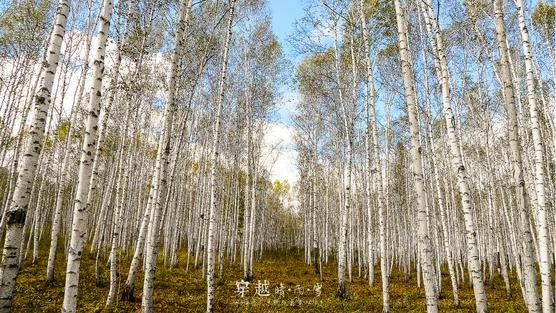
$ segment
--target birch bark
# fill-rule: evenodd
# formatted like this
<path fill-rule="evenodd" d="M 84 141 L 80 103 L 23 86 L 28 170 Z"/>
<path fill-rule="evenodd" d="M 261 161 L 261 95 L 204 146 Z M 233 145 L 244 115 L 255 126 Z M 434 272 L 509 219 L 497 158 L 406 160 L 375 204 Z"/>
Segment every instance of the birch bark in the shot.
<path fill-rule="evenodd" d="M 433 313 L 438 312 L 437 295 L 435 288 L 435 275 L 432 260 L 432 249 L 430 245 L 430 239 L 427 228 L 427 210 L 425 200 L 425 192 L 423 179 L 422 158 L 422 150 L 420 142 L 419 125 L 417 117 L 417 105 L 414 86 L 412 66 L 410 52 L 408 45 L 407 32 L 404 13 L 399 0 L 395 0 L 394 4 L 395 6 L 398 35 L 398 41 L 404 87 L 404 91 L 410 127 L 412 168 L 413 174 L 415 191 L 417 195 L 418 238 L 419 246 L 419 256 L 423 272 L 427 309 L 427 313 Z"/>
<path fill-rule="evenodd" d="M 214 289 L 214 272 L 215 268 L 214 259 L 214 239 L 217 209 L 216 188 L 217 164 L 219 155 L 220 129 L 223 101 L 224 101 L 228 61 L 229 47 L 232 35 L 232 29 L 234 14 L 236 0 L 231 0 L 229 10 L 229 17 L 227 27 L 226 37 L 223 49 L 222 61 L 220 73 L 220 78 L 216 108 L 216 113 L 213 131 L 213 137 L 211 157 L 210 176 L 210 195 L 209 212 L 207 242 L 207 271 L 206 275 L 207 285 L 207 299 L 206 312 L 209 313 L 213 312 Z"/>
<path fill-rule="evenodd" d="M 69 0 L 59 0 L 57 9 L 48 45 L 43 58 L 42 69 L 40 78 L 39 89 L 35 96 L 34 112 L 35 112 L 28 138 L 25 144 L 23 159 L 18 170 L 18 175 L 10 206 L 5 212 L 6 233 L 0 270 L 0 312 L 10 312 L 16 277 L 19 272 L 20 245 L 23 239 L 23 229 L 29 204 L 31 188 L 35 179 L 38 159 L 42 149 L 43 138 L 48 111 L 51 103 L 51 93 L 54 77 L 57 71 L 61 47 L 65 32 L 70 5 Z"/>
<path fill-rule="evenodd" d="M 378 131 L 375 107 L 375 91 L 373 79 L 373 72 L 369 49 L 369 38 L 367 32 L 367 27 L 363 10 L 363 0 L 360 0 L 359 11 L 363 42 L 365 56 L 364 56 L 366 68 L 366 106 L 368 113 L 367 127 L 371 129 L 367 131 L 366 140 L 369 141 L 369 135 L 372 139 L 372 156 L 374 159 L 370 173 L 372 180 L 376 183 L 377 200 L 379 220 L 379 233 L 381 260 L 380 259 L 382 285 L 383 307 L 383 312 L 390 312 L 389 279 L 387 267 L 386 235 L 384 209 L 385 209 L 384 190 L 384 186 L 380 156 L 378 138 Z M 369 248 L 369 260 L 373 250 Z M 367 245 L 371 245 L 369 237 Z M 367 231 L 370 236 L 369 225 Z M 370 212 L 368 213 L 369 219 L 371 218 Z M 368 166 L 372 164 L 368 160 Z M 367 143 L 368 147 L 371 144 Z"/>
<path fill-rule="evenodd" d="M 58 236 L 60 230 L 64 187 L 68 179 L 68 175 L 67 171 L 69 155 L 71 150 L 70 147 L 74 128 L 72 125 L 75 110 L 80 108 L 81 101 L 85 87 L 85 81 L 89 67 L 88 62 L 92 37 L 90 30 L 91 18 L 91 11 L 90 9 L 86 28 L 88 32 L 85 45 L 85 51 L 83 59 L 83 67 L 79 83 L 79 90 L 76 94 L 77 103 L 72 106 L 69 122 L 70 122 L 69 129 L 66 140 L 65 149 L 60 171 L 60 180 L 56 197 L 56 204 L 54 214 L 52 220 L 51 234 L 51 239 L 48 259 L 46 280 L 47 284 L 54 282 L 54 264 L 56 256 L 56 252 L 58 243 Z"/>
<path fill-rule="evenodd" d="M 477 312 L 487 312 L 487 300 L 481 273 L 481 268 L 477 243 L 477 236 L 476 227 L 473 218 L 472 203 L 467 174 L 464 164 L 455 127 L 455 122 L 450 101 L 449 76 L 449 71 L 445 54 L 443 40 L 438 23 L 432 11 L 432 6 L 429 0 L 426 3 L 420 2 L 423 15 L 425 20 L 425 24 L 430 38 L 433 53 L 435 56 L 435 69 L 436 75 L 440 82 L 444 115 L 448 138 L 448 143 L 452 159 L 452 166 L 457 176 L 457 181 L 460 194 L 465 225 L 468 256 L 468 269 L 472 278 Z"/>
<path fill-rule="evenodd" d="M 340 104 L 342 108 L 344 139 L 347 146 L 346 156 L 347 160 L 346 171 L 346 176 L 343 182 L 344 195 L 342 201 L 340 201 L 340 218 L 338 248 L 338 294 L 340 298 L 346 297 L 345 279 L 346 267 L 349 267 L 348 252 L 348 218 L 350 210 L 351 200 L 352 165 L 353 143 L 353 139 L 352 135 L 353 131 L 352 113 L 349 112 L 349 108 L 344 98 L 340 74 L 340 69 L 341 65 L 338 45 L 337 22 L 337 18 L 334 18 L 334 46 L 335 68 L 335 76 L 338 86 L 338 95 Z M 341 169 L 339 174 L 342 175 Z M 335 12 L 330 13 L 335 15 Z"/>
<path fill-rule="evenodd" d="M 176 91 L 178 68 L 181 55 L 181 51 L 185 45 L 185 31 L 191 8 L 192 0 L 182 0 L 180 3 L 180 13 L 176 30 L 176 45 L 172 53 L 171 60 L 171 67 L 168 74 L 167 85 L 167 101 L 164 114 L 164 121 L 162 133 L 159 140 L 157 152 L 157 159 L 153 176 L 153 180 L 152 191 L 150 195 L 151 208 L 150 209 L 150 219 L 147 231 L 146 262 L 146 266 L 143 286 L 142 307 L 142 312 L 153 312 L 152 302 L 153 303 L 152 295 L 154 287 L 154 278 L 156 267 L 156 261 L 158 246 L 159 226 L 162 213 L 162 203 L 165 202 L 167 194 L 167 176 L 170 151 L 170 137 L 172 133 L 174 115 L 177 107 L 176 98 Z"/>
<path fill-rule="evenodd" d="M 112 12 L 112 0 L 104 0 L 101 10 L 100 19 L 100 25 L 95 55 L 92 68 L 93 72 L 92 77 L 93 81 L 90 92 L 88 113 L 86 122 L 78 176 L 78 182 L 75 200 L 71 230 L 71 235 L 69 251 L 67 259 L 67 264 L 64 297 L 62 312 L 76 312 L 77 296 L 79 278 L 79 270 L 83 247 L 85 240 L 87 213 L 87 198 L 91 177 L 95 151 L 97 143 L 98 119 L 100 111 L 100 105 L 102 93 L 103 77 L 105 66 L 104 62 L 106 47 Z"/>
<path fill-rule="evenodd" d="M 508 134 L 514 183 L 516 188 L 517 204 L 517 208 L 520 214 L 520 231 L 522 236 L 521 253 L 523 278 L 524 296 L 529 312 L 540 312 L 540 307 L 536 275 L 536 271 L 534 267 L 534 261 L 533 240 L 529 224 L 529 215 L 526 200 L 526 194 L 525 183 L 523 175 L 523 163 L 520 148 L 519 128 L 517 114 L 513 81 L 510 66 L 504 21 L 503 4 L 502 0 L 494 0 L 494 11 L 496 27 L 496 35 L 498 48 L 500 56 L 501 74 L 504 101 L 506 108 L 508 121 L 507 122 Z"/>
<path fill-rule="evenodd" d="M 539 123 L 539 108 L 537 107 L 535 79 L 533 71 L 533 58 L 530 44 L 529 35 L 525 19 L 524 6 L 523 0 L 516 0 L 519 24 L 525 61 L 527 93 L 527 97 L 529 103 L 531 127 L 534 147 L 534 171 L 535 189 L 537 200 L 535 203 L 537 207 L 536 211 L 538 215 L 537 217 L 538 225 L 537 229 L 540 260 L 539 259 L 540 266 L 542 301 L 542 309 L 543 313 L 549 313 L 554 312 L 554 300 L 551 286 L 550 249 L 550 244 L 548 230 L 548 223 L 545 193 L 544 152 Z"/>

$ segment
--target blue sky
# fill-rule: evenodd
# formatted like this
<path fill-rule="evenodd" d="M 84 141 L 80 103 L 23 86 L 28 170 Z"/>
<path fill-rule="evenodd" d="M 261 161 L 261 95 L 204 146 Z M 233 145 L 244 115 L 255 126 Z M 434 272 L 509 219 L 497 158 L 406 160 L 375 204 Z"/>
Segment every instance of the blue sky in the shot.
<path fill-rule="evenodd" d="M 295 28 L 294 26 L 295 22 L 303 17 L 304 13 L 303 9 L 304 5 L 304 0 L 268 0 L 268 6 L 271 12 L 272 20 L 272 28 L 282 46 L 285 56 L 291 63 L 295 67 L 301 58 L 296 52 L 289 42 L 289 39 L 294 32 Z M 298 94 L 293 86 L 286 85 L 281 88 L 282 94 L 282 98 L 278 106 L 277 118 L 279 123 L 286 125 L 291 125 L 291 118 L 298 100 Z"/>
<path fill-rule="evenodd" d="M 302 17 L 304 13 L 303 10 L 304 5 L 303 0 L 268 0 L 269 7 L 272 15 L 272 24 L 273 30 L 279 39 L 289 60 L 295 61 L 295 53 L 288 42 L 288 37 L 294 32 L 294 22 Z"/>
<path fill-rule="evenodd" d="M 268 164 L 272 179 L 288 180 L 291 184 L 297 181 L 297 174 L 296 161 L 297 155 L 293 140 L 293 134 L 292 119 L 298 99 L 298 95 L 294 86 L 284 86 L 282 90 L 282 96 L 277 104 L 278 110 L 275 122 L 268 123 L 264 141 L 267 147 L 268 159 L 262 162 Z M 295 21 L 301 19 L 304 14 L 304 0 L 268 0 L 268 8 L 270 9 L 272 18 L 272 27 L 283 48 L 285 56 L 289 59 L 294 67 L 300 58 L 289 43 L 289 37 L 293 34 Z M 271 146 L 279 146 L 280 148 L 272 150 Z"/>

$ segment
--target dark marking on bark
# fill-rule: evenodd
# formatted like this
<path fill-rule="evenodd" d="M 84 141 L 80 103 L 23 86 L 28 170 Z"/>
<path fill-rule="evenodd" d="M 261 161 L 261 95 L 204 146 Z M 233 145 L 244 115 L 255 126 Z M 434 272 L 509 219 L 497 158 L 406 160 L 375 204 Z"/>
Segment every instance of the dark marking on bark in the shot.
<path fill-rule="evenodd" d="M 17 208 L 19 209 L 12 210 L 8 210 L 6 213 L 6 221 L 7 225 L 23 225 L 25 221 L 26 217 L 26 211 L 21 208 Z"/>

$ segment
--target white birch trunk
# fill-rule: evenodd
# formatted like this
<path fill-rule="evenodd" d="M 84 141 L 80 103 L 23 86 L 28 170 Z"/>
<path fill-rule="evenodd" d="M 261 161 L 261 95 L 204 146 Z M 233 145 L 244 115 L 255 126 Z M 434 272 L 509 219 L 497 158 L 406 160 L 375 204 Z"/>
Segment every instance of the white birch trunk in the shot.
<path fill-rule="evenodd" d="M 404 85 L 404 91 L 410 127 L 411 147 L 412 167 L 415 191 L 417 195 L 418 238 L 419 246 L 419 257 L 421 261 L 421 267 L 423 271 L 427 308 L 427 312 L 432 313 L 438 312 L 437 295 L 435 288 L 435 275 L 432 260 L 432 252 L 427 227 L 427 212 L 425 200 L 425 192 L 423 180 L 422 157 L 422 153 L 420 144 L 419 125 L 417 118 L 417 105 L 414 88 L 413 75 L 410 52 L 407 40 L 407 31 L 405 21 L 405 14 L 401 8 L 399 0 L 395 0 L 395 6 L 398 34 L 398 39 L 399 49 Z"/>
<path fill-rule="evenodd" d="M 180 13 L 176 30 L 176 45 L 172 53 L 171 68 L 168 74 L 167 85 L 167 101 L 164 114 L 165 116 L 162 133 L 160 136 L 157 154 L 157 161 L 153 181 L 150 220 L 146 238 L 147 242 L 146 251 L 146 266 L 143 286 L 142 307 L 142 312 L 153 312 L 153 304 L 152 296 L 154 287 L 154 278 L 156 267 L 156 263 L 158 246 L 159 226 L 162 213 L 162 203 L 165 202 L 167 194 L 167 176 L 170 151 L 170 145 L 174 116 L 176 109 L 176 91 L 178 68 L 182 49 L 185 45 L 185 32 L 187 21 L 189 17 L 192 0 L 182 0 L 180 3 Z"/>
<path fill-rule="evenodd" d="M 101 11 L 100 20 L 100 25 L 95 55 L 92 68 L 93 72 L 92 77 L 93 81 L 90 92 L 88 113 L 86 122 L 78 176 L 78 182 L 74 208 L 69 251 L 67 259 L 67 264 L 64 297 L 62 312 L 76 312 L 77 296 L 79 278 L 79 270 L 83 247 L 85 240 L 87 213 L 87 198 L 91 177 L 95 151 L 97 143 L 98 119 L 100 112 L 100 106 L 103 77 L 105 65 L 104 61 L 107 41 L 112 12 L 112 4 L 111 0 L 104 0 Z"/>
<path fill-rule="evenodd" d="M 88 62 L 90 51 L 92 35 L 89 31 L 91 22 L 91 9 L 89 6 L 89 15 L 87 20 L 86 29 L 88 33 L 85 44 L 85 50 L 83 60 L 83 66 L 77 91 L 74 98 L 74 104 L 72 104 L 71 112 L 69 120 L 69 129 L 66 140 L 65 149 L 60 171 L 60 180 L 55 203 L 56 203 L 54 214 L 52 220 L 51 237 L 47 268 L 46 281 L 48 285 L 54 281 L 54 265 L 58 242 L 58 235 L 60 230 L 63 198 L 63 191 L 68 178 L 67 170 L 71 144 L 71 142 L 73 135 L 74 125 L 72 125 L 75 111 L 80 109 L 81 101 L 85 87 L 85 81 L 89 67 Z"/>
<path fill-rule="evenodd" d="M 380 156 L 378 138 L 378 131 L 375 107 L 375 92 L 373 78 L 373 73 L 369 49 L 369 40 L 367 32 L 367 27 L 363 10 L 363 1 L 361 0 L 359 7 L 360 20 L 362 31 L 366 70 L 366 105 L 368 112 L 367 128 L 371 128 L 367 130 L 366 141 L 370 141 L 368 137 L 372 137 L 372 155 L 375 159 L 370 172 L 370 176 L 375 183 L 377 188 L 377 198 L 379 221 L 379 235 L 381 259 L 380 261 L 382 286 L 383 306 L 383 312 L 390 312 L 389 278 L 387 266 L 386 235 L 384 209 L 385 207 L 382 168 L 380 160 Z M 371 247 L 370 228 L 368 224 L 367 229 L 369 239 L 367 244 Z M 368 248 L 369 260 L 371 260 L 372 249 Z M 368 216 L 370 225 L 371 214 L 369 210 Z M 370 266 L 374 262 L 368 262 Z M 370 160 L 367 165 L 371 166 Z M 368 142 L 366 146 L 371 146 Z M 366 152 L 369 156 L 370 151 Z M 370 198 L 370 191 L 368 196 Z"/>
<path fill-rule="evenodd" d="M 496 34 L 498 49 L 500 54 L 501 76 L 504 100 L 506 108 L 508 121 L 508 134 L 514 182 L 516 186 L 517 206 L 520 216 L 521 248 L 522 273 L 524 292 L 524 298 L 528 308 L 529 312 L 540 312 L 540 307 L 536 275 L 536 271 L 534 267 L 534 261 L 533 240 L 529 224 L 529 215 L 526 200 L 525 182 L 523 176 L 523 164 L 520 145 L 519 130 L 515 99 L 514 87 L 508 54 L 504 21 L 503 4 L 502 0 L 494 0 L 494 11 L 496 26 Z"/>
<path fill-rule="evenodd" d="M 39 155 L 41 153 L 46 120 L 51 101 L 51 91 L 55 74 L 57 70 L 61 47 L 65 32 L 70 5 L 68 0 L 60 0 L 57 9 L 48 45 L 43 58 L 39 89 L 35 97 L 35 113 L 29 135 L 25 145 L 23 159 L 18 171 L 17 182 L 13 193 L 10 207 L 5 212 L 6 233 L 0 272 L 0 312 L 10 312 L 15 281 L 19 271 L 19 263 L 20 245 L 23 238 L 23 228 L 31 195 L 30 193 L 35 177 Z"/>
<path fill-rule="evenodd" d="M 334 46 L 335 68 L 335 77 L 337 81 L 339 99 L 342 109 L 344 139 L 347 146 L 346 156 L 347 158 L 346 177 L 343 182 L 344 196 L 340 204 L 340 218 L 338 248 L 338 294 L 340 298 L 346 297 L 345 277 L 346 267 L 349 255 L 348 242 L 348 217 L 350 212 L 351 194 L 352 170 L 352 162 L 353 146 L 352 131 L 351 112 L 348 112 L 348 107 L 345 102 L 342 87 L 340 75 L 340 55 L 338 45 L 337 22 L 337 18 L 334 18 Z M 339 177 L 343 174 L 339 168 Z M 333 11 L 331 14 L 335 14 Z"/>
<path fill-rule="evenodd" d="M 444 114 L 448 137 L 448 143 L 452 159 L 452 166 L 457 176 L 457 181 L 460 194 L 466 232 L 466 239 L 468 255 L 468 269 L 472 278 L 477 312 L 487 312 L 487 300 L 481 273 L 481 268 L 477 243 L 477 237 L 476 228 L 473 217 L 471 198 L 467 174 L 464 164 L 455 127 L 455 122 L 450 101 L 449 78 L 449 73 L 443 41 L 437 21 L 433 14 L 430 0 L 427 0 L 427 4 L 421 2 L 421 7 L 427 29 L 430 39 L 433 52 L 435 55 L 435 67 L 436 75 L 440 82 Z"/>
<path fill-rule="evenodd" d="M 225 94 L 226 76 L 227 72 L 229 47 L 232 35 L 232 27 L 236 0 L 231 0 L 230 5 L 226 36 L 223 51 L 217 102 L 216 105 L 216 113 L 213 131 L 213 136 L 210 172 L 210 197 L 207 242 L 207 270 L 206 274 L 207 284 L 207 299 L 206 312 L 209 313 L 213 312 L 214 289 L 214 272 L 215 268 L 214 259 L 214 239 L 217 209 L 216 188 L 217 165 L 219 153 L 220 128 L 222 109 Z"/>
<path fill-rule="evenodd" d="M 516 0 L 520 30 L 525 61 L 526 74 L 527 94 L 529 105 L 531 126 L 534 148 L 534 175 L 536 196 L 537 216 L 538 225 L 537 226 L 539 251 L 540 257 L 539 263 L 540 267 L 542 299 L 542 309 L 543 313 L 550 313 L 554 312 L 554 300 L 551 288 L 550 247 L 548 228 L 548 223 L 545 193 L 544 156 L 543 144 L 540 131 L 539 118 L 539 110 L 537 106 L 535 79 L 533 71 L 533 63 L 528 31 L 526 26 L 523 0 Z"/>

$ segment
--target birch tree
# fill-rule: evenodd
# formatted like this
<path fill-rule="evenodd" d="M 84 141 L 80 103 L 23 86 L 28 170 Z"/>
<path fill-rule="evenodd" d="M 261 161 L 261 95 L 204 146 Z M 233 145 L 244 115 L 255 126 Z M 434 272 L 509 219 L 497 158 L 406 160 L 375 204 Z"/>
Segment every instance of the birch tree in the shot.
<path fill-rule="evenodd" d="M 523 273 L 524 297 L 530 312 L 540 312 L 536 275 L 534 268 L 533 241 L 529 224 L 529 217 L 526 191 L 523 170 L 523 163 L 522 159 L 517 116 L 513 83 L 508 55 L 508 51 L 502 2 L 501 0 L 494 0 L 494 10 L 496 26 L 496 34 L 498 50 L 500 55 L 501 73 L 501 78 L 503 90 L 503 95 L 507 113 L 508 135 L 513 173 L 514 184 L 516 185 L 517 207 L 520 214 L 521 249 L 521 253 Z"/>
<path fill-rule="evenodd" d="M 111 0 L 104 0 L 100 15 L 100 22 L 98 36 L 92 69 L 93 71 L 91 89 L 89 95 L 89 104 L 79 168 L 78 182 L 75 199 L 69 251 L 67 258 L 67 264 L 64 297 L 62 312 L 76 312 L 77 296 L 79 278 L 79 271 L 83 248 L 85 242 L 87 211 L 87 198 L 97 142 L 98 122 L 102 97 L 103 77 L 105 66 L 105 55 L 108 36 L 112 14 L 112 4 Z"/>
<path fill-rule="evenodd" d="M 214 290 L 214 236 L 216 231 L 215 227 L 216 221 L 215 222 L 218 207 L 216 191 L 216 175 L 219 153 L 220 131 L 220 127 L 223 103 L 226 91 L 225 87 L 228 64 L 228 56 L 230 43 L 232 35 L 232 30 L 236 0 L 231 0 L 229 4 L 229 17 L 227 25 L 226 36 L 224 41 L 218 89 L 218 95 L 216 101 L 216 112 L 213 131 L 213 136 L 210 173 L 210 196 L 207 241 L 207 272 L 206 276 L 207 284 L 207 304 L 206 309 L 207 313 L 213 312 Z"/>
<path fill-rule="evenodd" d="M 359 15 L 361 26 L 363 41 L 363 47 L 366 70 L 366 90 L 365 94 L 367 127 L 366 132 L 367 149 L 372 151 L 372 156 L 374 160 L 371 170 L 371 178 L 376 185 L 378 205 L 380 250 L 381 258 L 380 262 L 381 272 L 383 303 L 383 312 L 390 312 L 389 277 L 387 267 L 386 235 L 385 214 L 384 209 L 385 205 L 383 186 L 384 188 L 381 162 L 381 158 L 379 150 L 378 133 L 375 105 L 375 89 L 373 79 L 373 72 L 369 48 L 369 41 L 363 7 L 363 1 L 361 0 L 359 4 Z M 371 227 L 370 223 L 371 215 L 372 214 L 368 213 L 369 222 L 368 220 L 367 232 L 368 240 L 367 244 L 371 247 L 372 245 L 370 241 L 371 233 Z M 368 254 L 368 258 L 371 259 L 372 252 L 369 247 Z M 369 271 L 373 270 L 371 264 L 373 263 L 369 261 Z M 367 158 L 370 159 L 371 151 L 367 151 Z M 370 160 L 367 160 L 368 166 L 371 167 Z M 370 210 L 370 203 L 367 202 L 368 210 Z M 369 141 L 370 136 L 372 139 L 372 145 Z M 370 191 L 367 196 L 370 198 Z"/>
<path fill-rule="evenodd" d="M 143 286 L 142 307 L 143 312 L 152 312 L 152 296 L 154 285 L 154 278 L 158 248 L 158 244 L 159 226 L 162 213 L 162 203 L 166 201 L 168 179 L 167 175 L 170 151 L 170 137 L 172 133 L 174 116 L 176 109 L 175 90 L 178 65 L 180 58 L 180 51 L 184 45 L 186 24 L 191 8 L 192 0 L 184 0 L 180 2 L 180 14 L 176 30 L 176 44 L 171 57 L 171 68 L 167 78 L 168 82 L 167 101 L 164 114 L 163 132 L 160 136 L 157 153 L 157 159 L 153 176 L 152 192 L 149 196 L 152 207 L 146 209 L 151 210 L 147 235 L 146 258 L 146 267 Z"/>
<path fill-rule="evenodd" d="M 550 257 L 549 253 L 550 247 L 548 235 L 548 227 L 546 203 L 545 195 L 544 152 L 539 123 L 539 115 L 536 98 L 536 93 L 535 78 L 533 72 L 533 63 L 528 30 L 525 19 L 525 8 L 522 0 L 516 0 L 518 12 L 519 25 L 525 59 L 527 93 L 527 97 L 529 104 L 531 128 L 534 146 L 534 170 L 536 198 L 535 202 L 538 222 L 537 228 L 539 245 L 541 282 L 542 298 L 542 309 L 543 313 L 554 312 L 554 300 L 551 283 L 550 272 Z"/>
<path fill-rule="evenodd" d="M 41 74 L 39 82 L 39 88 L 34 98 L 34 115 L 29 136 L 25 142 L 23 159 L 18 171 L 18 175 L 10 206 L 5 212 L 6 230 L 4 246 L 0 271 L 0 312 L 10 312 L 15 282 L 19 272 L 20 246 L 23 239 L 23 227 L 25 223 L 27 210 L 31 194 L 31 189 L 35 179 L 38 160 L 42 149 L 43 137 L 48 111 L 51 104 L 51 92 L 57 70 L 61 47 L 65 32 L 70 5 L 67 0 L 59 0 L 47 48 L 44 53 Z"/>
<path fill-rule="evenodd" d="M 464 164 L 459 145 L 459 141 L 455 127 L 455 122 L 450 101 L 449 73 L 444 46 L 443 39 L 436 19 L 433 14 L 432 9 L 431 2 L 427 0 L 427 3 L 421 3 L 421 7 L 431 42 L 432 50 L 435 55 L 435 70 L 440 83 L 445 121 L 448 136 L 450 151 L 452 158 L 452 166 L 456 172 L 462 207 L 464 215 L 468 250 L 468 267 L 472 278 L 477 312 L 487 312 L 487 301 L 482 278 L 477 245 L 477 233 L 475 223 L 473 219 L 472 202 L 466 169 Z"/>
<path fill-rule="evenodd" d="M 432 263 L 432 250 L 427 228 L 428 223 L 427 218 L 423 177 L 422 160 L 420 143 L 419 124 L 417 118 L 417 103 L 416 103 L 411 56 L 408 44 L 405 14 L 399 0 L 394 0 L 398 33 L 398 41 L 401 65 L 403 74 L 404 92 L 410 128 L 411 146 L 412 166 L 415 192 L 417 195 L 417 221 L 418 225 L 419 255 L 423 272 L 425 290 L 427 307 L 427 313 L 438 312 L 437 295 L 435 288 L 434 275 L 434 271 Z"/>
<path fill-rule="evenodd" d="M 119 1 L 111 24 L 111 1 L 76 1 L 69 11 L 67 2 L 40 1 L 13 1 L 0 6 L 0 202 L 1 210 L 0 233 L 7 232 L 0 279 L 0 311 L 55 310 L 63 300 L 53 279 L 60 252 L 68 256 L 64 311 L 88 310 L 106 300 L 105 310 L 230 311 L 237 305 L 221 297 L 225 281 L 267 279 L 271 295 L 277 281 L 267 275 L 270 265 L 296 266 L 306 278 L 323 284 L 322 294 L 350 300 L 333 306 L 377 308 L 381 299 L 383 312 L 399 308 L 404 299 L 392 289 L 424 291 L 407 309 L 487 311 L 507 309 L 551 312 L 553 304 L 554 195 L 555 126 L 554 117 L 554 7 L 552 2 L 522 3 L 467 1 L 307 1 L 284 49 L 282 32 L 271 24 L 275 7 L 263 1 Z M 194 296 L 207 297 L 207 302 L 167 298 L 185 290 Z M 142 303 L 133 300 L 135 280 L 143 279 Z M 265 310 L 280 311 L 284 303 L 269 301 Z M 46 266 L 47 285 L 32 286 L 42 275 Z M 297 175 L 293 182 L 280 179 L 280 175 Z M 380 263 L 380 286 L 373 286 Z M 327 289 L 325 281 L 333 281 L 337 288 Z M 323 311 L 328 307 L 327 297 L 321 297 Z M 248 295 L 261 288 L 254 283 Z"/>

